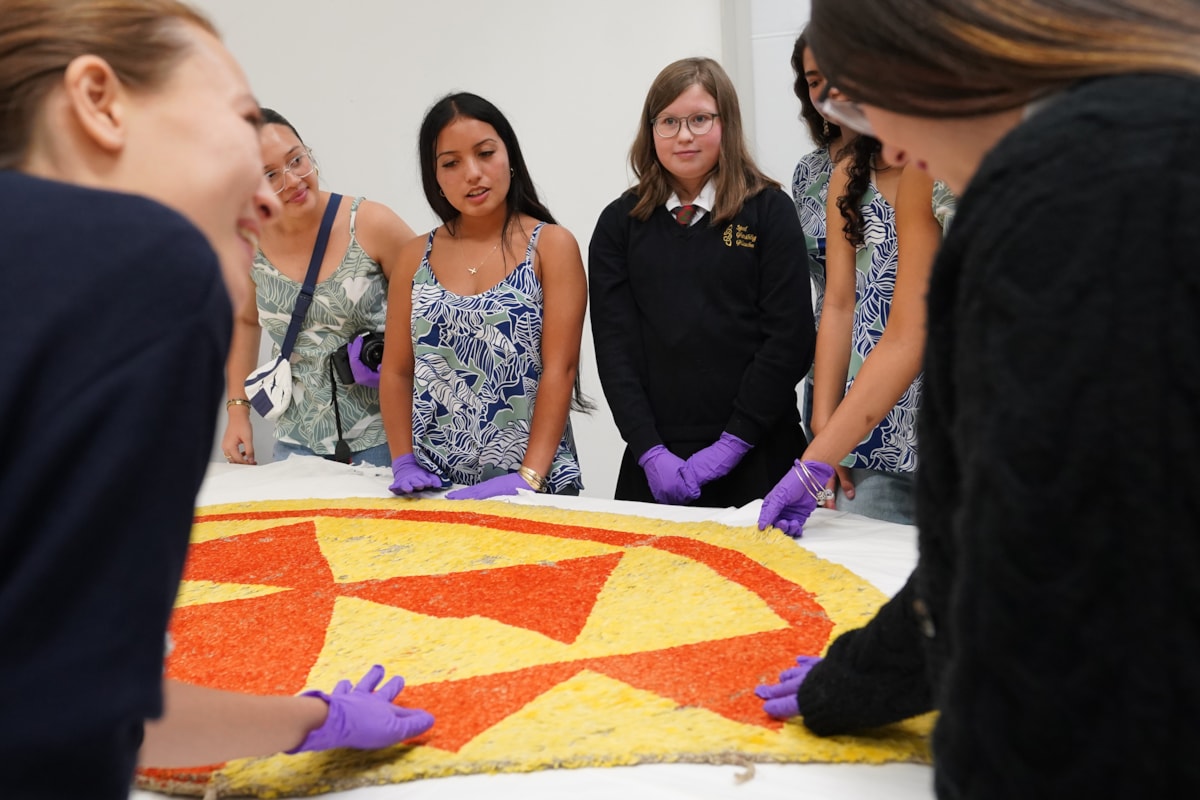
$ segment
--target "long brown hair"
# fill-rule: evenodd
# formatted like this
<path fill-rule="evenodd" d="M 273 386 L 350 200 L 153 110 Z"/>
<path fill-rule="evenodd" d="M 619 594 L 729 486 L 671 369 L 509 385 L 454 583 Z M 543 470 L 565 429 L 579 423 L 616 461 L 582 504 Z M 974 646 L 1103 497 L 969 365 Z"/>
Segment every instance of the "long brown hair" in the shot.
<path fill-rule="evenodd" d="M 636 219 L 647 220 L 655 208 L 665 203 L 673 191 L 669 174 L 658 159 L 655 149 L 652 121 L 661 111 L 692 85 L 699 85 L 714 98 L 722 130 L 719 156 L 710 177 L 715 178 L 716 199 L 710 222 L 715 225 L 728 222 L 739 212 L 745 201 L 766 188 L 779 188 L 780 184 L 759 171 L 746 146 L 738 99 L 731 80 L 720 65 L 712 59 L 695 57 L 672 62 L 658 74 L 647 93 L 638 132 L 630 152 L 630 163 L 638 182 L 634 189 L 639 199 L 631 213 Z"/>
<path fill-rule="evenodd" d="M 85 55 L 95 55 L 105 60 L 123 83 L 133 88 L 153 88 L 161 85 L 189 50 L 182 26 L 190 23 L 216 36 L 212 23 L 198 11 L 176 0 L 0 0 L 0 168 L 11 168 L 21 162 L 28 148 L 33 125 L 40 107 L 73 59 Z"/>
<path fill-rule="evenodd" d="M 1194 0 L 886 0 L 813 0 L 808 34 L 810 47 L 826 78 L 853 99 L 899 113 L 930 117 L 957 117 L 1006 111 L 1090 77 L 1141 72 L 1200 75 L 1200 17 Z"/>

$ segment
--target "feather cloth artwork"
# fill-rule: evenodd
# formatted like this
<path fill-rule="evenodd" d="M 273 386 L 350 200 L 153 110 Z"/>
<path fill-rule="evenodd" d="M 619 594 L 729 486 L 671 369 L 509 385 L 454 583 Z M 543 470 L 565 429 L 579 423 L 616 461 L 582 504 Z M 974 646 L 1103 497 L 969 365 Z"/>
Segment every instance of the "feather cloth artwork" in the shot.
<path fill-rule="evenodd" d="M 778 532 L 485 502 L 358 499 L 256 502 L 199 508 L 171 632 L 176 645 L 166 665 L 169 677 L 218 688 L 274 695 L 329 687 L 377 662 L 407 681 L 398 703 L 431 711 L 437 724 L 420 738 L 383 751 L 334 751 L 244 760 L 190 770 L 142 770 L 139 787 L 192 795 L 288 797 L 445 775 L 664 762 L 928 762 L 929 717 L 881 730 L 870 736 L 817 739 L 798 722 L 778 722 L 765 715 L 753 687 L 772 681 L 801 654 L 822 654 L 835 634 L 866 623 L 886 597 L 843 567 L 821 560 Z"/>

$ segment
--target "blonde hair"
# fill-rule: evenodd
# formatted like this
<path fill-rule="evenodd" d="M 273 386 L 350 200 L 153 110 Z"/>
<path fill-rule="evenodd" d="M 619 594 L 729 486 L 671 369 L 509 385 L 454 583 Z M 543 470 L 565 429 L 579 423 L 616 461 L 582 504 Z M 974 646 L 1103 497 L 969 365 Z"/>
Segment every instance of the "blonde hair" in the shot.
<path fill-rule="evenodd" d="M 653 119 L 682 93 L 697 84 L 714 98 L 722 129 L 719 157 L 710 177 L 715 178 L 716 200 L 711 216 L 711 224 L 727 223 L 740 211 L 746 200 L 767 188 L 779 188 L 779 184 L 760 171 L 746 147 L 738 99 L 731 80 L 719 64 L 710 58 L 681 59 L 665 67 L 654 80 L 646 96 L 638 133 L 631 148 L 630 163 L 638 182 L 633 189 L 639 199 L 631 213 L 633 217 L 646 221 L 656 207 L 665 203 L 673 191 L 669 174 L 658 159 L 654 144 Z"/>
<path fill-rule="evenodd" d="M 190 24 L 217 36 L 212 23 L 200 13 L 178 0 L 0 0 L 0 168 L 10 168 L 20 162 L 28 148 L 35 116 L 69 64 L 82 55 L 94 55 L 106 60 L 121 81 L 133 88 L 153 88 L 162 84 L 189 49 L 183 26 Z"/>
<path fill-rule="evenodd" d="M 1162 73 L 1200 76 L 1200 11 L 1195 0 L 815 0 L 808 32 L 812 53 L 829 81 L 855 100 L 900 113 L 932 117 L 949 117 L 1005 111 L 1088 78 L 1131 73 Z"/>

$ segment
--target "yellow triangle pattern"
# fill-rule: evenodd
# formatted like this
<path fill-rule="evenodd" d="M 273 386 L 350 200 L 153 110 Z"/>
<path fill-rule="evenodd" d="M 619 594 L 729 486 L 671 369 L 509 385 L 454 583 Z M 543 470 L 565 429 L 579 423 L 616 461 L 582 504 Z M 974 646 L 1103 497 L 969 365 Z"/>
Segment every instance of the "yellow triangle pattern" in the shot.
<path fill-rule="evenodd" d="M 218 583 L 200 580 L 183 580 L 181 584 L 175 604 L 177 608 L 198 605 L 218 603 L 233 600 L 239 600 L 265 596 L 283 591 L 291 591 L 291 588 L 251 584 L 236 584 Z"/>
<path fill-rule="evenodd" d="M 601 543 L 503 531 L 469 525 L 370 519 L 347 519 L 327 517 L 318 520 L 318 540 L 337 582 L 353 582 L 412 576 L 427 576 L 530 564 L 540 564 L 617 552 L 620 548 Z"/>
<path fill-rule="evenodd" d="M 307 521 L 305 518 L 283 518 L 285 519 L 255 520 L 236 519 L 224 521 L 200 522 L 193 525 L 190 536 L 191 543 L 196 544 L 236 536 L 240 536 Z"/>
<path fill-rule="evenodd" d="M 478 736 L 459 751 L 462 757 L 483 760 L 499 759 L 512 752 L 512 741 L 519 741 L 528 752 L 554 752 L 556 758 L 568 762 L 600 752 L 625 751 L 631 764 L 641 759 L 638 754 L 660 752 L 662 741 L 685 742 L 698 753 L 719 751 L 731 741 L 738 741 L 740 747 L 751 749 L 765 748 L 777 734 L 767 728 L 736 723 L 708 710 L 680 707 L 670 700 L 591 671 L 584 671 L 554 687 Z M 570 726 L 564 727 L 563 720 L 570 720 Z"/>
<path fill-rule="evenodd" d="M 339 597 L 336 601 L 324 648 L 309 674 L 308 685 L 315 687 L 333 686 L 337 680 L 362 673 L 369 664 L 364 661 L 364 653 L 370 653 L 371 663 L 386 664 L 389 674 L 403 675 L 408 686 L 494 674 L 501 663 L 505 671 L 573 659 L 569 646 L 536 632 L 477 616 L 462 619 L 434 617 L 357 598 Z"/>
<path fill-rule="evenodd" d="M 635 547 L 628 550 L 601 592 L 589 620 L 572 647 L 572 657 L 577 658 L 634 653 L 781 629 L 788 626 L 757 594 L 724 578 L 707 566 L 682 556 L 646 547 Z"/>

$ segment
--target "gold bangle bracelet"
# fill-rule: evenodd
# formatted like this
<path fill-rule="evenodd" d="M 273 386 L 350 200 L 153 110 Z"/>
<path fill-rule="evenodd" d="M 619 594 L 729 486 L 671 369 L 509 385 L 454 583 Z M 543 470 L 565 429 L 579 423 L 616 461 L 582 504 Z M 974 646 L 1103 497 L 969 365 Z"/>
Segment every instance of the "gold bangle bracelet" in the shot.
<path fill-rule="evenodd" d="M 251 405 L 250 400 L 239 398 L 229 398 L 226 403 L 226 408 L 227 410 L 234 406 L 243 406 L 250 407 Z"/>
<path fill-rule="evenodd" d="M 518 474 L 534 491 L 541 492 L 545 491 L 546 485 L 546 479 L 530 468 L 522 465 L 517 471 Z"/>

